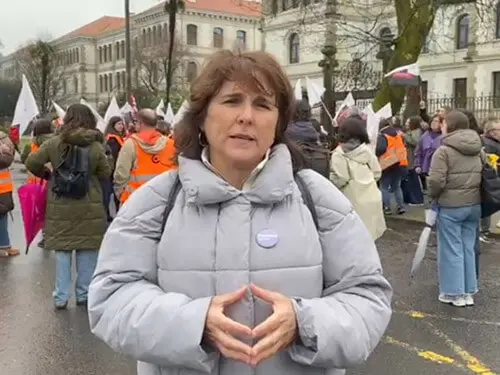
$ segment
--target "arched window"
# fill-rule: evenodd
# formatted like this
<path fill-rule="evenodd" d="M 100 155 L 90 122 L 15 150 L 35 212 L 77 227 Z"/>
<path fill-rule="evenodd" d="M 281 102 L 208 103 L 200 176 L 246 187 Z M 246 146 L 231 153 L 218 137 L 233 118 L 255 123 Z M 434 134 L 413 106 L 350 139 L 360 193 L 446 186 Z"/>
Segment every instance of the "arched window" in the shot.
<path fill-rule="evenodd" d="M 497 39 L 500 39 L 500 1 L 499 1 L 496 6 L 496 30 L 495 35 Z"/>
<path fill-rule="evenodd" d="M 146 29 L 143 29 L 142 32 L 142 46 L 146 46 L 147 42 L 147 36 Z"/>
<path fill-rule="evenodd" d="M 106 75 L 104 75 L 104 91 L 107 92 L 108 92 L 108 76 Z"/>
<path fill-rule="evenodd" d="M 73 85 L 74 93 L 78 93 L 79 91 L 78 79 L 75 75 L 73 78 Z"/>
<path fill-rule="evenodd" d="M 238 45 L 240 49 L 245 50 L 246 48 L 246 32 L 242 30 L 238 30 L 237 33 L 237 39 Z"/>
<path fill-rule="evenodd" d="M 224 33 L 222 28 L 218 27 L 215 27 L 213 31 L 213 46 L 216 48 L 223 48 L 224 40 Z"/>
<path fill-rule="evenodd" d="M 157 34 L 157 30 L 156 26 L 153 26 L 152 31 L 152 44 L 156 45 L 158 42 Z"/>
<path fill-rule="evenodd" d="M 299 63 L 300 59 L 300 41 L 298 33 L 294 33 L 290 35 L 289 40 L 289 63 L 293 64 L 294 63 Z"/>
<path fill-rule="evenodd" d="M 101 47 L 99 47 L 99 62 L 102 63 L 103 61 L 103 48 Z"/>
<path fill-rule="evenodd" d="M 121 41 L 120 44 L 121 56 L 120 54 L 121 59 L 124 59 L 125 57 L 125 41 Z M 137 43 L 137 38 L 135 40 Z"/>
<path fill-rule="evenodd" d="M 78 47 L 76 50 L 76 62 L 78 63 L 80 62 L 79 49 Z"/>
<path fill-rule="evenodd" d="M 109 75 L 109 91 L 113 91 L 114 90 L 113 83 L 113 77 L 111 72 Z"/>
<path fill-rule="evenodd" d="M 108 53 L 107 46 L 106 44 L 103 48 L 103 61 L 106 62 L 108 61 Z"/>
<path fill-rule="evenodd" d="M 464 49 L 468 47 L 469 41 L 469 15 L 467 14 L 463 14 L 457 19 L 456 42 L 456 48 L 459 49 Z"/>
<path fill-rule="evenodd" d="M 163 39 L 162 29 L 162 25 L 158 25 L 157 32 L 158 43 L 162 43 Z"/>
<path fill-rule="evenodd" d="M 147 46 L 151 46 L 153 42 L 152 39 L 152 32 L 151 28 L 148 28 L 147 33 Z"/>
<path fill-rule="evenodd" d="M 103 82 L 103 77 L 101 74 L 99 77 L 99 91 L 102 92 L 104 91 Z"/>
<path fill-rule="evenodd" d="M 196 77 L 198 72 L 198 68 L 196 63 L 192 61 L 191 61 L 187 63 L 186 74 L 187 80 L 190 84 Z"/>
<path fill-rule="evenodd" d="M 197 26 L 193 24 L 188 24 L 186 28 L 187 40 L 187 44 L 189 45 L 196 46 L 197 44 Z"/>

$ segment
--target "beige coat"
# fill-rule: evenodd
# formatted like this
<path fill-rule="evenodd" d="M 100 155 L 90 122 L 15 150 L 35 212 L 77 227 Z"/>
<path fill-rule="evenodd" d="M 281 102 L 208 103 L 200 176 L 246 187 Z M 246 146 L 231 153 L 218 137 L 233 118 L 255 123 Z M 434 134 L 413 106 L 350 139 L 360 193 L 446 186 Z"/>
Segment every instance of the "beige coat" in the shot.
<path fill-rule="evenodd" d="M 356 145 L 352 149 L 348 143 L 343 146 L 340 145 L 333 151 L 330 166 L 330 179 L 343 193 L 352 203 L 356 211 L 368 229 L 373 239 L 380 238 L 386 229 L 385 219 L 383 213 L 383 209 L 381 192 L 378 188 L 377 183 L 381 176 L 381 168 L 375 155 L 366 144 Z"/>

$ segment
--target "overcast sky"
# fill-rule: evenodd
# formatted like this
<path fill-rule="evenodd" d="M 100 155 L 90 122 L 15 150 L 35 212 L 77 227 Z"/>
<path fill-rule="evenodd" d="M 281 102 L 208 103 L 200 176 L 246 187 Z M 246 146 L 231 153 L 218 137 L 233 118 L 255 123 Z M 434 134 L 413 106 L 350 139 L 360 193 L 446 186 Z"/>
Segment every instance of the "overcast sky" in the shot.
<path fill-rule="evenodd" d="M 0 16 L 0 39 L 4 48 L 0 50 L 4 55 L 13 52 L 18 47 L 27 41 L 41 35 L 49 35 L 55 38 L 63 35 L 77 28 L 93 21 L 105 15 L 112 16 L 124 16 L 124 0 L 1 0 L 7 2 L 1 7 Z M 161 0 L 130 0 L 131 12 L 139 12 L 159 3 Z"/>

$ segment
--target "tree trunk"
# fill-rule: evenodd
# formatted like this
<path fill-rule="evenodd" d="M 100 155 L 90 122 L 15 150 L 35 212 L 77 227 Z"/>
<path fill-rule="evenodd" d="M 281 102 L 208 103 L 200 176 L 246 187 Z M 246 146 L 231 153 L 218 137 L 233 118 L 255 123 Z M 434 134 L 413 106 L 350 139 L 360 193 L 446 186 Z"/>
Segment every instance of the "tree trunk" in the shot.
<path fill-rule="evenodd" d="M 168 62 L 166 81 L 166 104 L 170 103 L 170 97 L 172 81 L 172 64 L 174 48 L 175 38 L 176 22 L 177 8 L 178 10 L 177 4 L 177 0 L 171 0 L 169 4 L 169 37 Z"/>
<path fill-rule="evenodd" d="M 394 2 L 396 11 L 399 35 L 397 39 L 393 55 L 389 63 L 389 71 L 401 66 L 410 64 L 416 62 L 425 43 L 426 38 L 433 24 L 438 4 L 435 0 L 395 0 Z M 393 113 L 397 113 L 401 108 L 405 94 L 405 88 L 390 86 L 388 80 L 384 79 L 383 83 L 374 100 L 373 105 L 374 111 L 377 111 L 389 102 L 391 102 Z"/>

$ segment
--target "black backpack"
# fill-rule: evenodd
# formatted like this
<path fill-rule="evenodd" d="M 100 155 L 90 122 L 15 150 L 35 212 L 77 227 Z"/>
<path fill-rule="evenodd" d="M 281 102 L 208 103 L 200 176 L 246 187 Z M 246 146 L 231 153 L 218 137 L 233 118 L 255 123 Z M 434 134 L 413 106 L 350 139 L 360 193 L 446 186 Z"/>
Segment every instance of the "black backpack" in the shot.
<path fill-rule="evenodd" d="M 80 199 L 86 197 L 89 191 L 89 174 L 90 152 L 90 147 L 81 147 L 73 145 L 69 145 L 63 152 L 61 161 L 52 173 L 53 183 L 52 192 L 58 197 L 63 197 L 75 199 Z"/>
<path fill-rule="evenodd" d="M 296 173 L 294 175 L 294 179 L 300 191 L 303 198 L 304 202 L 308 208 L 311 213 L 312 218 L 316 228 L 319 230 L 319 224 L 317 214 L 314 203 L 313 199 L 305 183 L 300 175 Z M 170 192 L 164 212 L 162 222 L 161 233 L 163 233 L 170 213 L 175 203 L 176 198 L 182 186 L 179 177 L 177 173 L 176 179 L 172 188 Z"/>
<path fill-rule="evenodd" d="M 321 144 L 302 143 L 296 142 L 301 150 L 305 160 L 305 168 L 314 170 L 315 171 L 328 179 L 330 174 L 330 152 L 328 148 Z"/>

